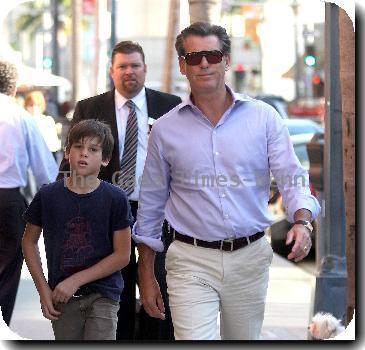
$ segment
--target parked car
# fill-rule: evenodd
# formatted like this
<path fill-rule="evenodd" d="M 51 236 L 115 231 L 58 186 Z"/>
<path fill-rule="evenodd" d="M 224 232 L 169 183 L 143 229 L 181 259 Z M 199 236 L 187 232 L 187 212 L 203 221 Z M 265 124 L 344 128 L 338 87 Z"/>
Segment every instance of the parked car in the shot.
<path fill-rule="evenodd" d="M 318 123 L 323 126 L 324 125 L 325 107 L 325 100 L 322 96 L 321 98 L 301 98 L 297 100 L 290 102 L 287 107 L 288 114 L 290 118 L 303 118 L 310 119 Z"/>
<path fill-rule="evenodd" d="M 254 98 L 265 102 L 273 107 L 280 115 L 283 119 L 285 119 L 289 118 L 287 111 L 287 102 L 283 97 L 274 95 L 258 95 Z"/>
<path fill-rule="evenodd" d="M 285 119 L 284 121 L 288 128 L 295 152 L 303 167 L 308 171 L 310 164 L 307 151 L 307 145 L 316 133 L 323 133 L 323 129 L 316 123 L 310 120 Z M 285 246 L 286 235 L 291 225 L 286 219 L 285 212 L 282 203 L 282 199 L 276 183 L 274 179 L 272 179 L 270 190 L 270 195 L 269 204 L 276 208 L 277 221 L 270 227 L 271 241 L 271 245 L 274 251 L 275 252 L 283 256 L 287 256 L 291 250 L 291 246 Z M 317 229 L 315 223 L 313 223 L 314 229 L 312 235 L 312 248 L 309 257 L 314 259 L 315 253 L 315 238 Z M 309 183 L 309 186 L 313 195 L 316 196 L 316 194 L 311 183 Z"/>
<path fill-rule="evenodd" d="M 324 129 L 317 123 L 309 119 L 295 119 L 287 118 L 289 119 L 284 119 L 284 122 L 288 129 L 290 135 L 292 136 L 302 134 L 313 134 L 310 136 L 312 136 L 316 133 L 323 133 Z"/>

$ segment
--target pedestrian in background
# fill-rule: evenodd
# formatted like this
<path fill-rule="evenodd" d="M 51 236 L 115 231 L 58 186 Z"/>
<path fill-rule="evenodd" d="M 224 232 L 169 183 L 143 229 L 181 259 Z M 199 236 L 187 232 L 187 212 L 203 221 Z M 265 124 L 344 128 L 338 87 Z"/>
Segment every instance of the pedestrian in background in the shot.
<path fill-rule="evenodd" d="M 140 181 L 147 152 L 147 146 L 150 130 L 153 122 L 181 102 L 179 97 L 144 87 L 147 70 L 143 49 L 139 44 L 129 41 L 122 41 L 115 46 L 112 52 L 111 64 L 109 72 L 115 87 L 110 91 L 78 102 L 75 108 L 71 126 L 83 119 L 94 118 L 106 122 L 111 128 L 115 144 L 109 164 L 101 169 L 100 178 L 104 180 L 121 186 L 127 193 L 133 216 L 136 217 L 138 205 Z M 136 294 L 137 268 L 134 242 L 131 248 L 131 256 L 129 265 L 122 272 L 125 284 L 121 298 L 118 319 L 117 340 L 134 340 L 136 335 L 138 339 L 155 340 L 164 340 L 173 339 L 173 328 L 169 312 L 167 308 L 165 321 L 152 318 L 141 308 L 137 322 L 136 321 Z M 165 252 L 161 252 L 156 258 L 155 269 L 160 285 L 165 304 L 168 307 L 165 265 Z M 61 176 L 68 170 L 67 163 L 64 159 L 60 167 Z M 168 247 L 169 237 L 162 235 Z"/>
<path fill-rule="evenodd" d="M 123 281 L 120 270 L 129 263 L 130 251 L 130 227 L 132 220 L 129 203 L 123 190 L 111 184 L 97 179 L 101 166 L 106 166 L 111 156 L 114 142 L 109 126 L 95 120 L 85 120 L 73 126 L 70 131 L 65 149 L 65 156 L 70 165 L 71 176 L 41 188 L 28 208 L 24 216 L 27 223 L 23 239 L 23 249 L 25 259 L 40 296 L 43 316 L 51 320 L 56 340 L 115 340 L 120 296 L 123 286 Z M 37 244 L 43 228 L 48 270 L 48 282 L 44 276 Z"/>
<path fill-rule="evenodd" d="M 54 118 L 51 116 L 44 114 L 46 110 L 46 101 L 42 92 L 37 90 L 28 93 L 25 97 L 24 103 L 24 107 L 30 114 L 34 116 L 40 129 L 48 147 L 55 157 L 56 159 L 56 154 L 61 148 L 61 141 L 59 137 L 57 127 Z"/>
<path fill-rule="evenodd" d="M 288 257 L 298 262 L 308 254 L 311 246 L 311 221 L 315 219 L 320 209 L 318 202 L 310 193 L 307 173 L 301 166 L 293 150 L 288 131 L 277 112 L 267 104 L 232 91 L 225 83 L 225 73 L 230 67 L 230 40 L 225 29 L 219 26 L 198 22 L 184 29 L 177 37 L 175 46 L 179 57 L 180 72 L 189 80 L 191 91 L 190 97 L 155 123 L 150 136 L 147 156 L 142 179 L 137 220 L 132 236 L 138 244 L 139 256 L 139 275 L 141 299 L 145 309 L 152 317 L 163 318 L 164 306 L 153 269 L 155 251 L 164 250 L 161 240 L 161 225 L 165 216 L 169 223 L 174 240 L 166 253 L 167 282 L 170 306 L 176 340 L 215 340 L 217 335 L 217 315 L 221 312 L 221 336 L 223 340 L 259 340 L 263 320 L 270 265 L 273 257 L 271 246 L 264 237 L 264 230 L 273 223 L 268 213 L 270 170 L 278 182 L 289 220 L 294 224 L 287 236 L 287 243 L 295 242 Z M 295 180 L 302 179 L 294 184 L 279 179 Z"/>
<path fill-rule="evenodd" d="M 21 241 L 25 225 L 22 215 L 26 208 L 26 202 L 20 191 L 27 183 L 27 168 L 31 168 L 38 186 L 54 181 L 57 175 L 57 165 L 45 143 L 35 120 L 15 100 L 17 81 L 17 70 L 14 64 L 4 61 L 0 61 L 0 103 L 1 107 L 0 122 L 0 138 L 1 142 L 0 153 L 0 305 L 5 323 L 9 326 L 13 310 L 20 277 L 23 260 Z"/>

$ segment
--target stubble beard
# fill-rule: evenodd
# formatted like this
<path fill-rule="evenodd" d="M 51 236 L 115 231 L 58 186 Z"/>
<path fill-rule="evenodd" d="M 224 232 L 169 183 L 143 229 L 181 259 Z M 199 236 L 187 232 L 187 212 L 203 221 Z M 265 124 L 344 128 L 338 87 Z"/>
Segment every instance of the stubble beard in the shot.
<path fill-rule="evenodd" d="M 124 91 L 129 95 L 136 95 L 141 89 L 142 88 L 137 81 L 138 80 L 131 80 L 127 81 L 123 81 L 122 84 Z"/>

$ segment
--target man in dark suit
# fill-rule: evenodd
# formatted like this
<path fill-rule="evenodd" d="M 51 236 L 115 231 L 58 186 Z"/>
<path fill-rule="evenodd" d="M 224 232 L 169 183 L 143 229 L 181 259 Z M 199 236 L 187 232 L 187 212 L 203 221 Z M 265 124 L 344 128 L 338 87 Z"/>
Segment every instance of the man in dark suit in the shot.
<path fill-rule="evenodd" d="M 71 126 L 83 119 L 97 119 L 105 122 L 110 125 L 115 141 L 115 145 L 109 165 L 102 169 L 99 176 L 103 180 L 114 183 L 119 183 L 118 178 L 123 172 L 121 168 L 123 157 L 123 151 L 130 147 L 125 142 L 131 109 L 136 113 L 138 129 L 137 153 L 135 158 L 135 168 L 134 185 L 129 196 L 133 216 L 135 217 L 138 207 L 139 185 L 139 178 L 142 174 L 147 150 L 148 135 L 154 120 L 166 113 L 181 102 L 180 97 L 150 89 L 144 87 L 147 69 L 143 50 L 139 44 L 128 41 L 122 41 L 115 46 L 112 53 L 112 60 L 109 73 L 114 83 L 115 88 L 108 92 L 78 102 L 75 108 Z M 135 246 L 132 241 L 132 250 L 130 264 L 122 270 L 124 282 L 124 289 L 121 296 L 120 307 L 118 317 L 117 340 L 132 340 L 136 339 L 157 340 L 168 340 L 173 339 L 173 328 L 168 307 L 166 309 L 166 320 L 164 321 L 149 317 L 142 307 L 136 323 L 136 284 L 137 274 L 135 250 Z M 156 259 L 155 271 L 160 278 L 161 291 L 168 306 L 165 267 L 165 253 L 169 244 L 169 237 L 165 237 L 166 243 L 165 252 L 161 253 Z M 68 170 L 66 162 L 63 160 L 60 167 L 61 172 Z"/>

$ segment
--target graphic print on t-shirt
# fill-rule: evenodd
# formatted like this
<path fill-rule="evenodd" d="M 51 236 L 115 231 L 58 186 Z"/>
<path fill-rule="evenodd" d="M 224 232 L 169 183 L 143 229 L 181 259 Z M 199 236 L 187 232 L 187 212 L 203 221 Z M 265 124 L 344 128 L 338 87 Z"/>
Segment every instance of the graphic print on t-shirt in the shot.
<path fill-rule="evenodd" d="M 60 267 L 63 272 L 72 274 L 82 270 L 88 267 L 86 263 L 87 259 L 93 256 L 94 252 L 94 248 L 89 242 L 91 231 L 90 224 L 88 220 L 80 215 L 80 205 L 78 211 L 78 215 L 67 222 L 65 226 L 65 237 L 62 246 Z"/>

